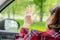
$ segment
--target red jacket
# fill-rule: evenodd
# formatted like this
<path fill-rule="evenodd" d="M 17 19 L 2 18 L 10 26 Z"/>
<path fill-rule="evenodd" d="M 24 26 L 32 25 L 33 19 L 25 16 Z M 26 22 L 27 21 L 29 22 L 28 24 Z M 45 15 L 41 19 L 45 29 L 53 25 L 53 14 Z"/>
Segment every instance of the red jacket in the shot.
<path fill-rule="evenodd" d="M 22 40 L 60 40 L 60 34 L 57 33 L 52 30 L 48 30 L 44 32 L 35 30 L 33 30 L 30 32 L 27 30 L 29 29 L 23 28 L 20 30 L 20 35 L 22 36 Z"/>

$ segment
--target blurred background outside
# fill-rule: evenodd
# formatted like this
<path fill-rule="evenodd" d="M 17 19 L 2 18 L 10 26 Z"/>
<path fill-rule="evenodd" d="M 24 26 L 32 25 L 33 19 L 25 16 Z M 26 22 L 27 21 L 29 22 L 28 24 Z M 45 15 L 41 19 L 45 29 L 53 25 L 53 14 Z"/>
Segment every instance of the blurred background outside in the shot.
<path fill-rule="evenodd" d="M 60 0 L 15 0 L 14 2 L 1 12 L 0 16 L 0 20 L 7 18 L 13 19 L 17 20 L 20 24 L 21 27 L 19 28 L 21 28 L 24 22 L 24 16 L 26 8 L 28 5 L 33 6 L 32 10 L 33 10 L 33 14 L 35 14 L 36 18 L 33 24 L 31 24 L 29 29 L 31 30 L 32 29 L 45 31 L 46 30 L 45 26 L 46 28 L 45 24 L 47 19 L 50 14 L 49 10 L 50 10 L 51 7 L 55 5 L 60 3 Z M 34 8 L 35 9 L 33 9 L 33 8 Z"/>

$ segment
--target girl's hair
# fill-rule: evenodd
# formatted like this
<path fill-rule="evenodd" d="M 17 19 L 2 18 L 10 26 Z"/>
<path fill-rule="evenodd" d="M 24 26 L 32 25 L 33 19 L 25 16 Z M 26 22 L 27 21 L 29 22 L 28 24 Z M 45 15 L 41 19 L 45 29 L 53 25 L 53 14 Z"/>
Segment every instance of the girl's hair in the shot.
<path fill-rule="evenodd" d="M 48 28 L 49 29 L 59 29 L 60 27 L 60 4 L 58 5 L 57 5 L 50 9 L 51 14 L 49 18 L 47 20 L 46 25 Z"/>

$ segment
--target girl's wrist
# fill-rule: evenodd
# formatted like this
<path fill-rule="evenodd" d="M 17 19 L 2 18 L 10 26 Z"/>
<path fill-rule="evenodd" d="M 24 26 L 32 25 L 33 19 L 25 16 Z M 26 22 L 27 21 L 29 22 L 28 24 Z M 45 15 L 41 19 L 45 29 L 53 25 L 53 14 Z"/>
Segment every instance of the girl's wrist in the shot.
<path fill-rule="evenodd" d="M 26 23 L 24 23 L 23 26 L 23 28 L 29 28 L 30 24 Z"/>

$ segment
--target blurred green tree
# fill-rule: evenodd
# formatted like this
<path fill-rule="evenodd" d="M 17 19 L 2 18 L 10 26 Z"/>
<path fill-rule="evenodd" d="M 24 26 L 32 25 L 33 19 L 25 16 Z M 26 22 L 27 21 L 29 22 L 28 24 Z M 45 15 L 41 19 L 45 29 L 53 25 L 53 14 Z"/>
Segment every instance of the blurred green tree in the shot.
<path fill-rule="evenodd" d="M 34 0 L 34 2 L 40 9 L 40 22 L 42 22 L 43 16 L 44 4 L 44 2 L 47 0 Z"/>

